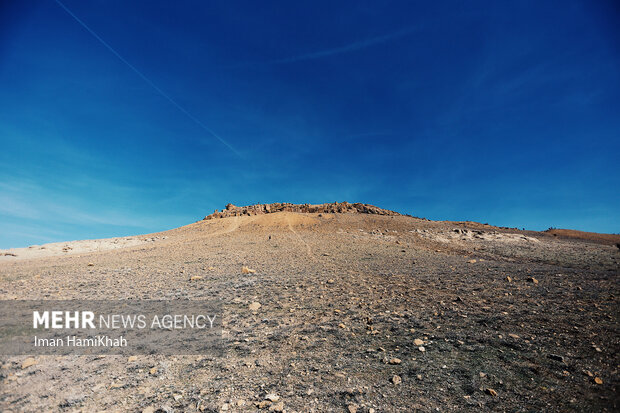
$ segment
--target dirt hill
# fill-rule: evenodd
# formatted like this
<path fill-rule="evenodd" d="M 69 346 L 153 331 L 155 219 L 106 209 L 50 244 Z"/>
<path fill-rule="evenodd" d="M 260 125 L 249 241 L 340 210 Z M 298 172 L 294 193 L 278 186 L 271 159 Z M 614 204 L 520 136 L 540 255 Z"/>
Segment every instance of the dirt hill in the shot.
<path fill-rule="evenodd" d="M 1 356 L 0 411 L 197 411 L 378 412 L 423 411 L 618 411 L 618 367 L 620 363 L 618 250 L 615 245 L 463 222 L 436 222 L 405 216 L 367 205 L 342 203 L 311 206 L 280 204 L 228 208 L 204 220 L 166 232 L 108 240 L 59 244 L 49 255 L 41 245 L 0 257 L 0 299 L 219 299 L 223 304 L 225 353 L 221 356 L 34 356 Z M 28 250 L 44 251 L 28 257 Z"/>

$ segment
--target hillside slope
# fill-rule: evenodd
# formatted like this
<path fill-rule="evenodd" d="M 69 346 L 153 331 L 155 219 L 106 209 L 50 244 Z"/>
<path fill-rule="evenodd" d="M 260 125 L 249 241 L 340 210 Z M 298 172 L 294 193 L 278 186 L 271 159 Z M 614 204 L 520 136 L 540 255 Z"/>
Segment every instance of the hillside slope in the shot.
<path fill-rule="evenodd" d="M 24 259 L 6 255 L 0 263 L 1 299 L 203 299 L 216 297 L 224 303 L 224 338 L 227 350 L 223 356 L 138 356 L 134 359 L 117 356 L 38 356 L 34 365 L 22 369 L 25 357 L 2 357 L 0 408 L 4 411 L 78 410 L 167 411 L 257 411 L 338 411 L 376 412 L 453 410 L 492 411 L 616 411 L 619 353 L 618 306 L 618 249 L 612 245 L 467 223 L 436 222 L 393 214 L 278 211 L 266 214 L 243 214 L 202 221 L 162 233 L 134 237 L 139 243 L 98 251 L 71 251 Z M 265 401 L 268 393 L 277 393 L 278 401 Z M 257 272 L 244 275 L 244 265 Z"/>

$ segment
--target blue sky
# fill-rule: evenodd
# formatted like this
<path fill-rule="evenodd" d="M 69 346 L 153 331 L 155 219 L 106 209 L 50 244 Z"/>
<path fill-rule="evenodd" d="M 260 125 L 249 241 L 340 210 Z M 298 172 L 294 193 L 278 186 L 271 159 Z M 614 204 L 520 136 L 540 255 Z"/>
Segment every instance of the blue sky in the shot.
<path fill-rule="evenodd" d="M 542 230 L 551 226 L 602 232 L 620 232 L 620 74 L 619 13 L 613 2 L 568 1 L 476 2 L 347 2 L 131 1 L 63 1 L 64 5 L 110 47 L 104 45 L 54 0 L 23 0 L 0 8 L 0 249 L 56 241 L 129 235 L 169 229 L 195 221 L 230 202 L 240 205 L 261 202 L 363 202 L 431 219 L 470 220 Z"/>

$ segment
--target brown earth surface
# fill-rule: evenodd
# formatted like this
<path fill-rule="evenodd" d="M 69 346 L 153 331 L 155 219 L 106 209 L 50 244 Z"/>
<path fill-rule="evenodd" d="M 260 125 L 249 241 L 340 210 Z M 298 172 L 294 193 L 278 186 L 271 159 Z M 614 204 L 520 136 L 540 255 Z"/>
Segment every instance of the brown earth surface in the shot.
<path fill-rule="evenodd" d="M 620 366 L 618 310 L 620 252 L 616 246 L 591 237 L 583 239 L 462 222 L 437 222 L 405 216 L 362 213 L 281 212 L 210 219 L 162 233 L 77 244 L 63 243 L 47 253 L 27 254 L 42 247 L 8 250 L 0 258 L 0 299 L 219 299 L 223 305 L 225 353 L 221 356 L 31 356 L 0 356 L 0 411 L 165 411 L 397 412 L 402 411 L 618 411 L 618 370 Z M 257 272 L 243 274 L 244 265 Z"/>
<path fill-rule="evenodd" d="M 598 242 L 613 244 L 620 243 L 620 234 L 605 234 L 588 232 L 566 229 L 554 229 L 556 228 L 545 231 L 545 233 L 550 234 L 554 236 L 558 236 L 568 238 L 575 238 L 585 240 L 590 240 Z"/>

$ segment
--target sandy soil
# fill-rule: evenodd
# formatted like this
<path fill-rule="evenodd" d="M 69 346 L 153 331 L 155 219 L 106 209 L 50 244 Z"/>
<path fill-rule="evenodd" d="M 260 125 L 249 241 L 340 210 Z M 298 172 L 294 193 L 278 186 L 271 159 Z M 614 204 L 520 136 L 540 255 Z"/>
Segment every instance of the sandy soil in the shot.
<path fill-rule="evenodd" d="M 135 237 L 124 237 L 104 239 L 71 241 L 66 242 L 50 243 L 39 245 L 34 245 L 24 248 L 0 249 L 0 263 L 26 259 L 41 258 L 63 255 L 71 255 L 84 253 L 97 252 L 138 245 L 149 242 L 153 242 L 166 237 L 152 236 L 139 236 Z"/>
<path fill-rule="evenodd" d="M 620 252 L 614 244 L 505 229 L 472 223 L 434 222 L 410 217 L 357 214 L 307 214 L 282 212 L 266 215 L 234 217 L 203 221 L 167 232 L 102 244 L 116 249 L 94 248 L 96 241 L 72 250 L 43 256 L 21 250 L 0 260 L 0 299 L 37 299 L 220 298 L 224 304 L 225 356 L 138 356 L 134 359 L 117 356 L 38 356 L 33 365 L 22 368 L 27 357 L 0 357 L 0 409 L 4 411 L 285 411 L 289 412 L 510 411 L 618 411 L 618 369 L 620 365 L 618 314 Z M 242 274 L 243 265 L 257 270 L 255 274 Z M 257 311 L 249 309 L 254 301 L 262 305 Z M 198 281 L 189 281 L 195 274 L 204 277 Z"/>

